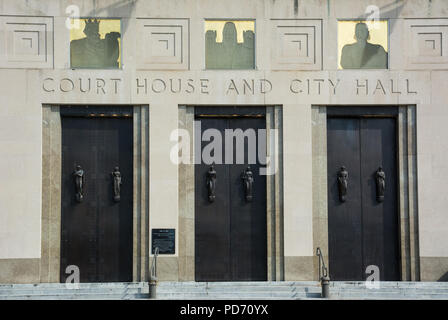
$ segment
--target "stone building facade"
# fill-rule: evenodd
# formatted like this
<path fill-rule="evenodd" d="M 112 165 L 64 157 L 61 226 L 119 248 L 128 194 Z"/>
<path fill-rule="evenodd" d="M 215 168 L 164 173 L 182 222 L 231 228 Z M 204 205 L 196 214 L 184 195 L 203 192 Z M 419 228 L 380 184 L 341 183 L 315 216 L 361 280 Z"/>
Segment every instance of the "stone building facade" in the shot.
<path fill-rule="evenodd" d="M 190 144 L 183 157 L 191 161 L 177 163 L 171 158 L 179 131 L 195 138 L 200 130 L 194 120 L 211 118 L 262 119 L 261 126 L 267 133 L 267 156 L 275 165 L 274 173 L 255 177 L 254 184 L 263 181 L 261 202 L 253 201 L 249 206 L 261 205 L 247 214 L 262 213 L 261 258 L 248 263 L 262 263 L 251 267 L 263 272 L 252 280 L 318 280 L 317 247 L 321 249 L 330 270 L 351 269 L 351 259 L 365 267 L 370 253 L 383 250 L 392 257 L 397 274 L 386 279 L 409 281 L 446 281 L 448 269 L 448 221 L 445 189 L 448 185 L 447 147 L 448 131 L 448 54 L 444 49 L 448 43 L 448 3 L 443 0 L 424 1 L 366 0 L 241 0 L 211 1 L 187 0 L 100 0 L 46 1 L 0 0 L 0 164 L 1 170 L 0 207 L 0 283 L 63 282 L 65 242 L 76 237 L 76 220 L 64 220 L 62 214 L 68 205 L 63 192 L 84 192 L 79 184 L 72 186 L 64 167 L 70 148 L 63 147 L 86 137 L 78 132 L 64 141 L 65 118 L 127 118 L 130 125 L 130 174 L 123 170 L 122 195 L 128 188 L 131 206 L 126 210 L 130 223 L 128 272 L 128 281 L 147 281 L 152 254 L 151 247 L 155 240 L 174 245 L 158 256 L 159 280 L 186 281 L 214 279 L 216 272 L 206 275 L 215 258 L 232 257 L 233 251 L 245 256 L 238 243 L 231 246 L 230 253 L 209 251 L 198 242 L 199 230 L 206 239 L 207 226 L 198 221 L 214 203 L 199 204 L 201 193 L 215 190 L 210 175 L 197 176 L 202 167 L 192 164 L 202 137 Z M 386 170 L 385 201 L 380 200 L 381 184 L 368 172 L 366 186 L 377 192 L 375 199 L 358 195 L 364 213 L 391 205 L 378 224 L 385 226 L 388 214 L 392 214 L 392 226 L 378 236 L 367 226 L 368 219 L 352 218 L 362 224 L 345 228 L 335 217 L 358 211 L 341 209 L 356 197 L 351 189 L 357 176 L 352 166 L 348 166 L 347 202 L 331 197 L 343 188 L 329 163 L 339 167 L 338 153 L 351 154 L 346 140 L 333 140 L 340 127 L 330 119 L 360 119 L 361 137 L 366 120 L 366 134 L 370 134 L 368 121 L 375 119 L 393 119 L 390 134 L 380 147 L 386 156 L 392 153 L 393 170 Z M 74 67 L 71 45 L 73 20 L 85 18 L 106 19 L 119 20 L 119 30 L 109 32 L 109 42 L 89 56 L 90 45 L 77 42 L 76 57 L 85 54 Z M 351 23 L 359 39 L 363 27 L 354 25 L 364 20 L 370 29 L 371 55 L 379 55 L 370 67 L 361 60 L 356 62 L 356 47 L 341 67 L 343 22 Z M 233 22 L 235 30 L 234 51 L 226 51 L 225 41 L 214 38 L 223 31 L 213 28 L 213 21 Z M 361 168 L 379 153 L 373 149 L 380 137 L 376 137 L 353 153 L 366 151 L 373 154 L 360 162 Z M 230 241 L 247 231 L 234 226 L 235 234 L 223 233 Z M 91 177 L 86 169 L 86 191 L 84 202 L 88 200 Z M 379 23 L 382 33 L 377 39 L 370 23 Z M 337 239 L 358 245 L 356 250 L 340 244 Z M 209 229 L 220 231 L 218 219 Z M 93 237 L 101 237 L 101 222 Z M 111 281 L 101 276 L 94 281 Z M 228 52 L 237 52 L 231 60 Z M 114 147 L 106 143 L 106 151 Z M 356 42 L 351 38 L 345 44 Z"/>

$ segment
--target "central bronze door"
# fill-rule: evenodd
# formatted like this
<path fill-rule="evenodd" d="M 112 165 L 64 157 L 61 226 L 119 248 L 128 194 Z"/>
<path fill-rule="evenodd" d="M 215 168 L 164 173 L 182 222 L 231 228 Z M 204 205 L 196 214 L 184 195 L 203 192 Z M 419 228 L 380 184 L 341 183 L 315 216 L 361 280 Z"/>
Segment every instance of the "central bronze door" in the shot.
<path fill-rule="evenodd" d="M 266 189 L 266 177 L 260 174 L 260 160 L 264 165 L 266 153 L 261 150 L 258 156 L 259 139 L 265 139 L 264 135 L 259 135 L 259 129 L 265 129 L 265 108 L 219 108 L 219 115 L 216 108 L 196 108 L 196 119 L 201 125 L 201 135 L 210 129 L 222 136 L 222 163 L 204 163 L 204 158 L 195 167 L 195 281 L 262 281 L 267 279 L 267 260 Z M 224 146 L 226 130 L 240 129 L 244 132 L 249 129 L 256 133 L 256 140 L 249 146 L 250 139 L 244 138 L 244 160 L 237 163 L 236 140 L 233 140 L 233 163 L 224 163 L 226 153 L 231 151 Z M 202 141 L 200 150 L 204 152 L 211 141 Z M 256 161 L 249 161 L 249 152 L 257 154 Z"/>
<path fill-rule="evenodd" d="M 384 112 L 377 112 L 370 115 L 356 114 L 357 109 L 347 111 L 352 113 L 349 117 L 335 108 L 328 108 L 330 114 L 327 123 L 328 207 L 329 257 L 330 278 L 337 281 L 344 280 L 365 280 L 375 270 L 380 271 L 374 279 L 384 281 L 396 281 L 400 279 L 399 264 L 399 248 L 397 182 L 397 156 L 396 119 L 392 116 L 386 116 Z"/>
<path fill-rule="evenodd" d="M 132 281 L 132 209 L 133 187 L 133 136 L 131 108 L 74 107 L 61 108 L 62 124 L 62 184 L 61 283 L 67 279 L 66 268 L 71 265 L 79 267 L 81 282 L 95 282 Z"/>

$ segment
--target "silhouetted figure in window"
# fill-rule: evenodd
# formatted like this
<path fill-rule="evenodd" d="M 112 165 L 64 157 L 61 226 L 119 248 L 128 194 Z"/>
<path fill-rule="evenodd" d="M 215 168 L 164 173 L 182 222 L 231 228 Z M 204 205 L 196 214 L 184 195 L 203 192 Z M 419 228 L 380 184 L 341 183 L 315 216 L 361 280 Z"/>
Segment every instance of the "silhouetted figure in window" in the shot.
<path fill-rule="evenodd" d="M 237 55 L 238 51 L 237 34 L 236 25 L 232 22 L 226 22 L 223 29 L 223 39 L 222 43 L 218 45 L 222 54 L 221 59 L 223 68 L 233 69 L 236 62 Z"/>
<path fill-rule="evenodd" d="M 255 36 L 254 31 L 248 30 L 243 32 L 243 43 L 239 45 L 239 57 L 234 63 L 236 62 L 236 69 L 253 68 L 255 64 L 254 62 L 255 56 L 254 52 L 255 44 Z"/>
<path fill-rule="evenodd" d="M 106 34 L 104 39 L 100 39 L 99 26 L 100 21 L 95 19 L 86 19 L 85 21 L 86 25 L 83 31 L 86 36 L 86 38 L 71 41 L 70 47 L 71 51 L 71 68 L 118 68 L 119 66 L 118 62 L 119 54 L 119 44 L 118 40 L 120 37 L 120 32 L 111 32 Z"/>
<path fill-rule="evenodd" d="M 206 64 L 207 68 L 213 68 L 211 67 L 217 68 L 220 62 L 216 39 L 217 35 L 216 31 L 212 30 L 208 30 L 206 33 L 205 37 L 206 45 Z"/>
<path fill-rule="evenodd" d="M 355 29 L 355 35 L 356 43 L 345 45 L 342 50 L 341 59 L 341 66 L 345 69 L 387 69 L 387 53 L 381 45 L 373 44 L 367 42 L 370 38 L 368 27 L 365 23 L 357 23 Z"/>

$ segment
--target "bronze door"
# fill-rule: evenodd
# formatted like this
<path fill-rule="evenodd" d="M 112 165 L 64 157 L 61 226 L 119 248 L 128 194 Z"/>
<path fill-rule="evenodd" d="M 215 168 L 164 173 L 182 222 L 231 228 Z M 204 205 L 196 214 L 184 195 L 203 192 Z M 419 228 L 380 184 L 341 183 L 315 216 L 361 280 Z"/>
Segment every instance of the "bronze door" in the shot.
<path fill-rule="evenodd" d="M 133 181 L 133 149 L 132 118 L 108 117 L 83 117 L 82 116 L 62 116 L 62 191 L 61 282 L 65 282 L 67 276 L 65 272 L 68 265 L 75 265 L 80 269 L 80 282 L 99 282 L 132 281 L 132 213 Z"/>
<path fill-rule="evenodd" d="M 398 202 L 397 195 L 397 161 L 396 122 L 395 118 L 367 117 L 330 117 L 327 121 L 328 209 L 329 259 L 330 279 L 335 280 L 365 280 L 375 268 L 370 266 L 376 266 L 379 272 L 377 280 L 389 281 L 400 280 L 399 263 Z"/>
<path fill-rule="evenodd" d="M 261 114 L 253 114 L 245 117 L 234 114 L 245 110 L 233 109 L 230 113 L 234 116 L 217 115 L 213 117 L 202 117 L 197 115 L 196 121 L 201 121 L 201 134 L 208 129 L 214 129 L 222 135 L 222 163 L 215 163 L 213 168 L 202 159 L 200 164 L 195 164 L 195 281 L 251 281 L 267 279 L 267 237 L 266 214 L 266 177 L 260 174 L 260 161 L 265 163 L 265 153 L 257 157 L 255 162 L 250 164 L 248 156 L 249 150 L 248 144 L 249 139 L 244 138 L 244 163 L 237 163 L 236 139 L 233 144 L 233 162 L 225 164 L 226 152 L 224 145 L 226 129 L 240 129 L 244 131 L 251 128 L 258 134 L 258 129 L 265 129 L 264 109 L 251 108 L 252 114 L 258 110 Z M 257 134 L 253 147 L 252 152 L 258 153 L 258 139 L 264 139 Z M 202 152 L 211 141 L 202 141 L 201 146 Z M 197 108 L 196 113 L 211 111 L 206 108 Z M 222 113 L 226 108 L 220 108 Z"/>

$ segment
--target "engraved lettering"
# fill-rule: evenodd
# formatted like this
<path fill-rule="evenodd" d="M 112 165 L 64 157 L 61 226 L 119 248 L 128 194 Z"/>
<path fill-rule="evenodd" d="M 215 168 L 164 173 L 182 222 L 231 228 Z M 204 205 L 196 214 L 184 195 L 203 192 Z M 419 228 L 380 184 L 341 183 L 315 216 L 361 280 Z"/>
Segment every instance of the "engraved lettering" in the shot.
<path fill-rule="evenodd" d="M 409 79 L 406 79 L 407 91 L 408 94 L 417 94 L 417 92 L 415 91 L 410 91 L 409 86 Z"/>
<path fill-rule="evenodd" d="M 140 93 L 140 89 L 143 88 L 144 88 L 145 94 L 147 94 L 147 80 L 145 77 L 144 81 L 144 84 L 140 84 L 138 77 L 136 80 L 137 84 L 137 93 L 138 95 Z"/>
<path fill-rule="evenodd" d="M 325 82 L 324 81 L 324 79 L 314 79 L 314 81 L 318 83 L 318 93 L 320 96 L 321 92 L 321 83 Z"/>
<path fill-rule="evenodd" d="M 234 80 L 231 79 L 227 90 L 226 95 L 231 91 L 229 90 L 235 90 L 236 94 L 239 95 L 239 93 L 234 81 Z"/>
<path fill-rule="evenodd" d="M 336 93 L 336 89 L 340 82 L 340 79 L 337 79 L 337 81 L 336 85 L 334 84 L 332 80 L 328 79 L 330 80 L 328 80 L 330 84 L 333 88 L 333 92 L 334 96 Z"/>
<path fill-rule="evenodd" d="M 122 81 L 120 80 L 122 79 L 109 79 L 114 82 L 114 91 L 116 95 L 118 92 L 118 82 Z"/>
<path fill-rule="evenodd" d="M 254 83 L 254 79 L 251 80 L 251 84 L 248 83 L 247 80 L 243 79 L 243 91 L 245 95 L 246 93 L 246 87 L 253 95 L 254 93 L 254 87 L 255 89 Z"/>
<path fill-rule="evenodd" d="M 194 93 L 195 88 L 193 84 L 194 82 L 194 80 L 192 79 L 188 79 L 187 82 L 188 89 L 186 89 L 186 92 L 189 93 Z"/>
<path fill-rule="evenodd" d="M 360 84 L 358 78 L 356 81 L 356 94 L 359 95 L 359 89 L 361 88 L 365 88 L 365 93 L 367 96 L 368 92 L 368 81 L 366 78 L 365 83 L 366 84 L 362 85 Z"/>
<path fill-rule="evenodd" d="M 75 86 L 72 80 L 67 78 L 62 78 L 60 82 L 60 90 L 63 92 L 68 92 L 73 91 Z M 69 84 L 69 88 L 70 89 L 64 88 L 63 83 L 65 82 Z"/>
<path fill-rule="evenodd" d="M 178 83 L 177 90 L 174 89 L 173 80 L 175 79 L 169 79 L 170 81 L 170 91 L 173 93 L 179 93 L 181 90 L 181 79 L 177 79 L 178 81 Z"/>
<path fill-rule="evenodd" d="M 209 79 L 200 79 L 200 83 L 201 91 L 202 94 L 209 94 L 208 87 L 208 85 Z"/>
<path fill-rule="evenodd" d="M 381 90 L 384 95 L 386 94 L 386 92 L 380 80 L 377 80 L 377 84 L 373 93 L 374 94 L 375 94 L 377 90 Z"/>
<path fill-rule="evenodd" d="M 52 78 L 47 78 L 43 80 L 43 90 L 46 92 L 53 92 L 55 91 L 54 87 L 53 89 L 48 89 L 48 87 L 46 87 L 46 82 L 51 80 L 51 82 L 54 82 L 54 79 Z"/>
<path fill-rule="evenodd" d="M 90 78 L 86 79 L 88 80 L 88 89 L 84 90 L 83 87 L 82 82 L 83 84 L 83 80 L 81 77 L 79 80 L 80 91 L 84 93 L 89 92 L 90 92 L 91 88 L 91 80 Z"/>
<path fill-rule="evenodd" d="M 154 79 L 152 83 L 152 84 L 151 88 L 153 92 L 158 93 L 164 92 L 166 89 L 166 83 L 161 79 Z M 156 81 L 160 83 L 162 85 L 158 88 L 157 89 L 156 82 Z"/>
<path fill-rule="evenodd" d="M 302 81 L 298 79 L 293 79 L 290 84 L 290 91 L 294 93 L 301 93 L 304 91 L 300 89 L 299 90 L 298 86 L 301 85 Z M 293 84 L 297 83 L 297 86 L 296 86 Z"/>
<path fill-rule="evenodd" d="M 260 82 L 260 93 L 264 94 L 269 92 L 272 91 L 272 84 L 269 80 L 265 79 L 261 79 Z"/>
<path fill-rule="evenodd" d="M 105 88 L 104 88 L 106 83 L 104 79 L 98 78 L 96 80 L 97 94 L 99 94 L 101 89 L 101 92 L 104 94 L 106 94 Z"/>
<path fill-rule="evenodd" d="M 401 94 L 401 91 L 394 91 L 394 81 L 393 79 L 389 80 L 391 81 L 391 93 L 394 93 Z"/>

